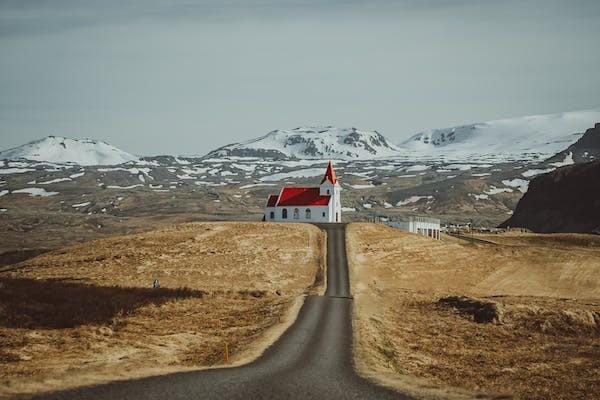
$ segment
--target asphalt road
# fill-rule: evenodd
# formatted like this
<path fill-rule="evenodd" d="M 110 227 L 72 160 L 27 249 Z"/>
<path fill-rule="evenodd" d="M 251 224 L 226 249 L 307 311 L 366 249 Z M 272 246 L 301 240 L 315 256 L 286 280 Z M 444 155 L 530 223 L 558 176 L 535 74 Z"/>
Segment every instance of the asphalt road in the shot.
<path fill-rule="evenodd" d="M 180 373 L 101 385 L 54 393 L 40 398 L 51 399 L 250 399 L 408 399 L 407 396 L 377 386 L 359 377 L 352 367 L 352 328 L 351 323 L 352 301 L 350 295 L 345 245 L 345 224 L 324 224 L 319 226 L 326 230 L 328 235 L 327 276 L 327 288 L 324 296 L 308 296 L 295 323 L 255 362 L 239 367 Z"/>

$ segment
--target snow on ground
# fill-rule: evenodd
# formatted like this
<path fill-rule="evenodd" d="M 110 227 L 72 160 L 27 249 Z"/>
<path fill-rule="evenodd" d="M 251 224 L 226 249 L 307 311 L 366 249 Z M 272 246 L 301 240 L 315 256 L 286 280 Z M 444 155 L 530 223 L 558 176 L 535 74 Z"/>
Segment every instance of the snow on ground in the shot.
<path fill-rule="evenodd" d="M 478 159 L 496 162 L 530 159 L 535 155 L 541 159 L 549 157 L 564 149 L 581 137 L 584 132 L 600 119 L 600 109 L 554 114 L 529 116 L 491 121 L 441 129 L 431 129 L 412 136 L 401 144 L 400 148 L 417 159 L 427 157 L 450 160 Z"/>
<path fill-rule="evenodd" d="M 0 208 L 0 213 L 3 213 L 9 211 L 5 208 Z"/>
<path fill-rule="evenodd" d="M 356 209 L 352 207 L 342 207 L 342 212 L 356 212 Z"/>
<path fill-rule="evenodd" d="M 516 179 L 508 180 L 503 180 L 502 183 L 506 186 L 513 187 L 511 188 L 516 188 L 523 193 L 526 193 L 528 188 L 529 182 L 529 181 L 518 178 L 514 178 Z"/>
<path fill-rule="evenodd" d="M 475 164 L 451 164 L 446 166 L 447 169 L 454 170 L 466 171 L 478 166 Z"/>
<path fill-rule="evenodd" d="M 50 184 L 62 182 L 69 181 L 73 180 L 70 178 L 58 178 L 49 181 L 37 182 L 37 184 L 45 185 Z"/>
<path fill-rule="evenodd" d="M 556 169 L 554 168 L 550 168 L 546 169 L 531 169 L 526 171 L 522 173 L 522 176 L 527 177 L 532 177 L 538 175 L 543 174 L 554 171 Z"/>
<path fill-rule="evenodd" d="M 247 164 L 233 163 L 232 162 L 231 167 L 241 170 L 249 172 L 253 172 L 256 169 L 257 165 L 255 164 Z"/>
<path fill-rule="evenodd" d="M 31 188 L 25 188 L 12 191 L 12 193 L 23 194 L 28 194 L 32 197 L 47 197 L 59 194 L 59 192 L 46 191 L 44 188 L 37 188 L 33 187 Z"/>
<path fill-rule="evenodd" d="M 101 141 L 86 139 L 72 139 L 61 137 L 48 136 L 42 139 L 30 142 L 24 145 L 11 149 L 0 152 L 0 159 L 27 159 L 60 164 L 67 163 L 73 163 L 81 165 L 113 165 L 125 163 L 131 161 L 138 161 L 138 157 L 125 152 L 113 146 Z"/>
<path fill-rule="evenodd" d="M 186 160 L 181 159 L 177 157 L 174 157 L 175 162 L 177 162 L 177 163 L 182 165 L 186 165 L 190 164 L 190 162 Z"/>
<path fill-rule="evenodd" d="M 239 187 L 239 189 L 247 189 L 255 187 L 268 186 L 276 186 L 276 184 L 270 183 L 255 183 L 251 184 L 247 184 Z"/>
<path fill-rule="evenodd" d="M 218 183 L 207 181 L 195 181 L 194 183 L 199 186 L 224 186 L 228 184 L 224 182 L 218 182 Z"/>
<path fill-rule="evenodd" d="M 404 171 L 407 172 L 416 172 L 428 170 L 430 167 L 431 166 L 418 164 L 416 165 L 410 166 L 405 168 Z"/>
<path fill-rule="evenodd" d="M 371 178 L 373 173 L 373 171 L 369 171 L 365 172 L 347 172 L 344 174 L 348 175 L 352 175 L 361 177 L 366 178 Z"/>
<path fill-rule="evenodd" d="M 395 170 L 398 168 L 394 165 L 384 165 L 382 166 L 375 166 L 374 169 L 381 170 L 385 170 L 390 171 Z"/>
<path fill-rule="evenodd" d="M 0 174 L 10 174 L 23 173 L 28 172 L 35 171 L 35 169 L 27 168 L 2 168 L 4 169 L 0 169 Z"/>
<path fill-rule="evenodd" d="M 371 183 L 367 183 L 369 184 L 349 184 L 348 186 L 354 189 L 366 189 L 376 187 Z"/>
<path fill-rule="evenodd" d="M 299 178 L 320 176 L 323 175 L 323 168 L 307 168 L 305 169 L 301 169 L 284 173 L 278 173 L 266 176 L 259 178 L 260 181 L 278 181 L 291 178 Z"/>
<path fill-rule="evenodd" d="M 9 193 L 9 190 L 0 190 L 0 197 L 1 197 Z"/>
<path fill-rule="evenodd" d="M 372 204 L 366 203 L 361 206 L 364 206 L 362 207 L 366 209 L 370 209 L 372 208 Z"/>
<path fill-rule="evenodd" d="M 395 206 L 403 206 L 409 204 L 415 203 L 423 199 L 433 199 L 433 196 L 429 195 L 430 196 L 411 196 L 403 200 L 397 202 Z"/>
<path fill-rule="evenodd" d="M 489 176 L 492 174 L 490 173 L 479 173 L 475 174 L 470 175 L 474 177 L 480 177 Z"/>
<path fill-rule="evenodd" d="M 553 165 L 555 167 L 560 167 L 574 164 L 573 155 L 572 151 L 571 153 L 570 151 L 565 157 L 564 161 L 552 163 L 549 165 Z"/>
<path fill-rule="evenodd" d="M 78 178 L 84 175 L 86 173 L 84 172 L 78 172 L 80 173 L 75 173 L 69 176 L 72 179 Z"/>
<path fill-rule="evenodd" d="M 387 157 L 401 155 L 396 147 L 376 131 L 365 131 L 352 128 L 338 128 L 330 126 L 322 127 L 302 127 L 286 130 L 275 130 L 262 137 L 241 143 L 225 146 L 214 151 L 209 155 L 223 157 L 235 152 L 260 151 L 268 151 L 291 158 L 304 159 L 372 159 L 378 157 Z"/>
<path fill-rule="evenodd" d="M 127 186 L 109 185 L 108 184 L 107 188 L 112 189 L 132 189 L 138 187 L 142 187 L 145 185 L 141 184 L 135 184 L 133 185 Z"/>
<path fill-rule="evenodd" d="M 416 177 L 416 175 L 414 174 L 407 174 L 403 175 L 400 175 L 397 177 L 402 178 Z"/>
<path fill-rule="evenodd" d="M 475 198 L 475 200 L 484 200 L 489 199 L 489 196 L 486 194 L 475 194 L 469 193 L 469 196 L 471 196 Z"/>
<path fill-rule="evenodd" d="M 489 189 L 484 192 L 489 195 L 493 195 L 505 192 L 510 193 L 514 191 L 510 188 L 498 188 L 492 185 L 491 185 Z"/>
<path fill-rule="evenodd" d="M 72 207 L 76 208 L 85 207 L 91 204 L 91 202 L 83 202 L 85 203 L 73 204 Z"/>
<path fill-rule="evenodd" d="M 393 205 L 387 202 L 384 202 L 383 205 L 383 207 L 387 209 L 388 208 L 392 208 L 393 206 Z"/>

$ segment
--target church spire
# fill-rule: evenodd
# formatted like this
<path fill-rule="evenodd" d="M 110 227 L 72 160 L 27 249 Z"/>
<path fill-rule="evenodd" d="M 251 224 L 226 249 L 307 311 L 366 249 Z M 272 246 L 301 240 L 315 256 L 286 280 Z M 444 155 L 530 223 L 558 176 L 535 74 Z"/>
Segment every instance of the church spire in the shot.
<path fill-rule="evenodd" d="M 332 184 L 336 184 L 337 180 L 336 174 L 331 161 L 329 161 L 326 172 L 321 182 L 321 184 L 327 181 L 331 182 Z"/>

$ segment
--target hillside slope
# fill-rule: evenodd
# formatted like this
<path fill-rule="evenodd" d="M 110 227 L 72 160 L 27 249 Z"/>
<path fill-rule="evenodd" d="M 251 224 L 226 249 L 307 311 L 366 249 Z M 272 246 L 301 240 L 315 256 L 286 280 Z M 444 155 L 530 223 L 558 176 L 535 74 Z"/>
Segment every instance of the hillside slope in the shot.
<path fill-rule="evenodd" d="M 553 156 L 577 140 L 587 128 L 600 120 L 600 109 L 543 115 L 529 116 L 491 121 L 441 129 L 432 129 L 416 134 L 400 144 L 401 148 L 412 151 L 416 154 L 458 159 L 476 156 L 499 160 L 530 159 L 541 159 Z"/>
<path fill-rule="evenodd" d="M 547 160 L 549 162 L 561 164 L 570 163 L 576 163 L 587 162 L 600 159 L 600 123 L 596 123 L 594 127 L 587 129 L 583 136 L 576 142 L 564 150 Z"/>
<path fill-rule="evenodd" d="M 554 232 L 593 232 L 600 233 L 600 160 L 588 163 L 572 165 L 560 168 L 550 173 L 541 175 L 530 181 L 528 190 L 519 202 L 513 215 L 506 221 L 499 226 L 504 227 L 520 227 L 527 228 L 535 232 L 545 233 Z"/>
<path fill-rule="evenodd" d="M 207 157 L 237 156 L 242 157 L 266 157 L 280 159 L 368 159 L 398 155 L 398 148 L 376 131 L 364 131 L 353 128 L 338 128 L 330 126 L 324 127 L 300 127 L 289 130 L 275 130 L 262 137 L 245 142 L 228 145 L 220 148 L 208 154 Z"/>
<path fill-rule="evenodd" d="M 42 139 L 30 142 L 21 146 L 0 152 L 0 159 L 13 160 L 23 159 L 61 164 L 68 163 L 72 163 L 86 166 L 93 165 L 115 165 L 138 160 L 138 157 L 117 148 L 107 143 L 100 141 L 88 139 L 73 139 L 55 136 L 49 136 Z"/>

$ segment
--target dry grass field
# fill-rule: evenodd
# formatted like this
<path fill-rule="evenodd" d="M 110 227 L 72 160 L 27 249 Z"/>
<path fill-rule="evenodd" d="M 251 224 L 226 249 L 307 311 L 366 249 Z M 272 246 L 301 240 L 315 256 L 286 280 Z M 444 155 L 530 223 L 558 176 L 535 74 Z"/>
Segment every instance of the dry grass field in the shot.
<path fill-rule="evenodd" d="M 227 343 L 231 357 L 228 366 L 243 363 L 257 356 L 293 321 L 306 293 L 322 290 L 324 259 L 324 236 L 318 228 L 304 224 L 225 223 L 191 223 L 140 234 L 102 239 L 47 253 L 4 269 L 0 276 L 0 397 L 36 393 L 121 379 L 220 365 L 224 365 L 224 348 Z M 161 287 L 152 289 L 153 279 L 158 279 Z"/>
<path fill-rule="evenodd" d="M 471 398 L 475 396 L 550 399 L 600 399 L 600 237 L 588 235 L 553 235 L 515 234 L 479 236 L 494 243 L 474 244 L 450 237 L 435 241 L 380 225 L 357 223 L 348 226 L 348 242 L 351 284 L 354 295 L 355 359 L 360 373 L 389 386 L 399 387 L 423 398 Z"/>

